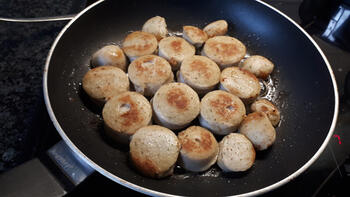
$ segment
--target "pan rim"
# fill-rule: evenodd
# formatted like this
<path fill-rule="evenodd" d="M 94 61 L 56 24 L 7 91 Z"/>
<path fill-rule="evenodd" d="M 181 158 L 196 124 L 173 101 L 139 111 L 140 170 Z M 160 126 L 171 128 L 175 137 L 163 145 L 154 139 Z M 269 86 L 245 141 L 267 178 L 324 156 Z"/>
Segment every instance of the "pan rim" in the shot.
<path fill-rule="evenodd" d="M 82 152 L 75 145 L 68 137 L 59 124 L 53 111 L 51 105 L 48 93 L 47 79 L 48 77 L 48 71 L 52 55 L 55 49 L 57 44 L 68 28 L 82 15 L 97 5 L 105 1 L 106 0 L 99 0 L 83 10 L 78 14 L 64 27 L 56 38 L 51 47 L 48 55 L 46 61 L 43 74 L 43 87 L 44 99 L 47 110 L 51 120 L 62 138 L 65 142 L 77 156 L 85 162 L 91 167 L 106 177 L 122 185 L 135 191 L 149 195 L 166 196 L 177 196 L 145 188 L 120 178 L 104 169 L 89 158 Z M 289 182 L 298 176 L 314 163 L 325 149 L 328 143 L 331 138 L 335 128 L 337 120 L 339 107 L 339 98 L 337 85 L 333 71 L 325 55 L 319 46 L 307 32 L 288 16 L 272 6 L 260 0 L 254 0 L 257 2 L 269 8 L 285 18 L 299 29 L 311 42 L 315 47 L 325 62 L 332 81 L 335 99 L 334 113 L 332 123 L 326 138 L 318 150 L 311 158 L 311 159 L 296 171 L 283 179 L 275 183 L 264 188 L 250 192 L 234 195 L 237 196 L 253 196 L 260 195 L 277 188 Z"/>

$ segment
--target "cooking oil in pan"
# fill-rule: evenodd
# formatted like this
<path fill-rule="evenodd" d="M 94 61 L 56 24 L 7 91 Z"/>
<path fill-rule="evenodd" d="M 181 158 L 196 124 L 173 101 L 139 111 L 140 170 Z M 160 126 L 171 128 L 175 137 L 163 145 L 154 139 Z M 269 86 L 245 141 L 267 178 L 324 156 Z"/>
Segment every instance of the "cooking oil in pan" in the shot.
<path fill-rule="evenodd" d="M 183 33 L 179 31 L 169 31 L 168 34 L 168 36 L 173 36 L 182 37 L 183 35 Z"/>
<path fill-rule="evenodd" d="M 207 170 L 208 171 L 200 172 L 191 172 L 187 171 L 180 166 L 178 164 L 175 168 L 174 173 L 171 177 L 173 179 L 182 180 L 187 179 L 193 177 L 199 177 L 197 176 L 204 177 L 218 177 L 223 173 L 221 169 L 220 170 L 218 166 L 214 166 Z"/>

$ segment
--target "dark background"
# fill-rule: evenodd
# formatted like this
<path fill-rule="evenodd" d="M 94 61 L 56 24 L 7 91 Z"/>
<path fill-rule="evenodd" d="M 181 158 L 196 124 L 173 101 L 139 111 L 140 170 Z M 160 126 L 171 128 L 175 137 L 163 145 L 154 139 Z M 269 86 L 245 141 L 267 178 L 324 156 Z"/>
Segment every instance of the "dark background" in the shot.
<path fill-rule="evenodd" d="M 43 99 L 42 84 L 42 72 L 48 52 L 55 38 L 68 21 L 37 23 L 13 23 L 0 21 L 0 173 L 8 170 L 32 158 L 44 154 L 47 149 L 60 139 L 47 114 Z M 320 196 L 348 196 L 344 194 L 349 190 L 344 186 L 348 181 L 344 164 L 350 152 L 349 133 L 350 117 L 347 104 L 341 104 L 338 124 L 335 133 L 340 136 L 342 145 L 338 143 L 338 139 L 332 138 L 329 145 L 322 155 L 312 167 L 291 183 L 267 195 L 302 196 L 310 196 L 314 194 Z M 0 17 L 37 17 L 73 14 L 84 8 L 86 2 L 74 0 L 0 0 Z M 337 80 L 340 94 L 343 95 L 343 86 L 346 73 L 350 70 L 350 54 L 322 40 L 316 33 L 313 37 L 325 53 L 332 67 Z M 69 195 L 76 196 L 89 193 L 99 195 L 99 189 L 127 194 L 132 191 L 118 185 L 99 174 L 95 173 L 90 177 Z M 265 1 L 285 13 L 297 22 L 301 23 L 298 11 L 302 0 L 289 0 Z"/>

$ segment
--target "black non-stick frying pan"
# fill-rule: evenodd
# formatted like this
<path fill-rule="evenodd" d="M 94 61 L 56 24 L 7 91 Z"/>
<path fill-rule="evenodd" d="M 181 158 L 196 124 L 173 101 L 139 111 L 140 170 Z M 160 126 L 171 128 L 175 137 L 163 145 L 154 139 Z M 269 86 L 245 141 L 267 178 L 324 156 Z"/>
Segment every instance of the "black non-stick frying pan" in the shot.
<path fill-rule="evenodd" d="M 65 27 L 56 40 L 49 54 L 44 74 L 44 88 L 46 104 L 53 123 L 64 140 L 82 160 L 102 174 L 116 182 L 140 192 L 153 195 L 177 195 L 220 196 L 244 194 L 249 195 L 258 195 L 284 184 L 299 175 L 316 160 L 326 146 L 332 134 L 338 111 L 338 98 L 336 84 L 332 70 L 323 53 L 309 35 L 290 19 L 275 9 L 260 1 L 235 0 L 209 1 L 164 0 L 154 1 L 99 1 L 82 12 Z M 87 98 L 81 88 L 81 81 L 84 75 L 90 68 L 89 63 L 92 54 L 102 46 L 113 43 L 118 45 L 130 31 L 139 30 L 147 19 L 157 15 L 165 17 L 169 30 L 181 31 L 183 25 L 194 25 L 202 28 L 210 22 L 224 18 L 229 24 L 229 35 L 238 38 L 246 45 L 249 54 L 259 54 L 269 58 L 276 64 L 272 77 L 275 81 L 274 88 L 269 96 L 280 108 L 282 116 L 281 124 L 277 129 L 276 143 L 266 151 L 257 153 L 257 158 L 252 169 L 244 173 L 223 173 L 215 166 L 208 172 L 193 174 L 176 169 L 174 176 L 159 180 L 144 177 L 131 168 L 128 162 L 127 149 L 115 146 L 103 134 L 101 114 Z"/>

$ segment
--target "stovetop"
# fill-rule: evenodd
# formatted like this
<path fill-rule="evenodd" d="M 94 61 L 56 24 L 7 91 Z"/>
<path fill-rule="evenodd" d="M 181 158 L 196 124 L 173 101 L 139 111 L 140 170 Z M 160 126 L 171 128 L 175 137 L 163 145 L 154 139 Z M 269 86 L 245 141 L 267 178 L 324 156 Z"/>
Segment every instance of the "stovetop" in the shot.
<path fill-rule="evenodd" d="M 0 22 L 0 99 L 0 158 L 0 173 L 8 170 L 32 158 L 43 155 L 48 148 L 60 140 L 60 136 L 55 130 L 47 114 L 42 95 L 42 72 L 48 52 L 55 38 L 67 22 L 23 23 Z M 345 185 L 349 185 L 350 163 L 348 159 L 350 152 L 350 105 L 344 100 L 340 106 L 338 122 L 334 134 L 338 136 L 331 139 L 327 147 L 318 160 L 307 170 L 294 180 L 274 191 L 268 193 L 263 196 L 343 196 L 350 191 Z M 86 1 L 62 0 L 26 0 L 1 0 L 0 5 L 0 17 L 28 17 L 51 16 L 69 14 L 73 14 L 84 8 Z M 322 39 L 320 33 L 310 32 L 315 40 L 324 52 L 332 67 L 337 81 L 340 97 L 342 97 L 345 77 L 350 70 L 350 53 L 337 47 Z M 123 195 L 142 195 L 111 181 L 98 173 L 94 173 L 72 191 L 68 196 L 93 195 L 99 195 L 101 191 L 115 193 Z M 302 22 L 299 16 L 299 7 L 303 0 L 265 0 L 270 4 L 285 13 L 298 23 Z"/>

